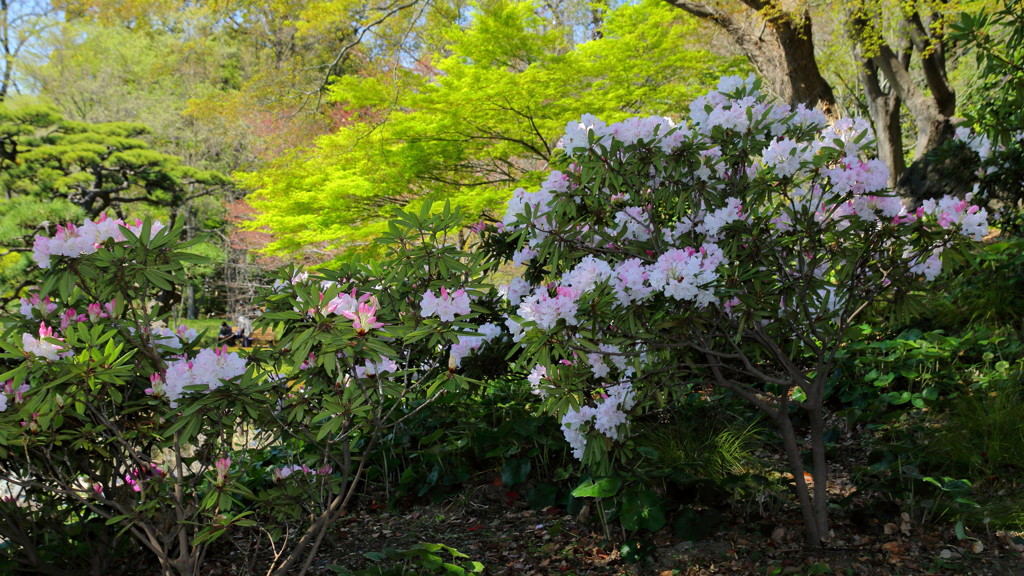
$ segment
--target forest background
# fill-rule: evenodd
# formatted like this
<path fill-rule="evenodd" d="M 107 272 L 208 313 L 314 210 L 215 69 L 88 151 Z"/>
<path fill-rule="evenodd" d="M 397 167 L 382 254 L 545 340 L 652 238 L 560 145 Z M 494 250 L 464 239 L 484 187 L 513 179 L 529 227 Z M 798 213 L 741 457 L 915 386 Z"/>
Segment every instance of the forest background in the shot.
<path fill-rule="evenodd" d="M 515 187 L 539 185 L 565 123 L 587 112 L 612 122 L 637 113 L 680 117 L 692 99 L 725 74 L 757 72 L 783 101 L 819 106 L 835 115 L 870 117 L 893 180 L 916 196 L 935 195 L 935 180 L 964 191 L 973 177 L 969 164 L 953 180 L 927 168 L 927 155 L 953 139 L 953 122 L 980 122 L 991 137 L 1006 143 L 1021 97 L 1012 23 L 960 19 L 962 14 L 995 14 L 1003 5 L 991 2 L 857 2 L 838 9 L 830 2 L 572 2 L 559 2 L 67 2 L 5 2 L 0 11 L 4 57 L 0 91 L 4 104 L 2 175 L 7 201 L 0 208 L 0 240 L 7 248 L 0 275 L 9 286 L 25 285 L 26 250 L 38 226 L 107 213 L 183 219 L 190 234 L 214 233 L 199 249 L 215 261 L 184 294 L 183 316 L 235 311 L 251 297 L 262 273 L 285 258 L 318 263 L 361 248 L 382 231 L 392 209 L 442 197 L 464 207 L 467 218 L 495 220 Z"/>

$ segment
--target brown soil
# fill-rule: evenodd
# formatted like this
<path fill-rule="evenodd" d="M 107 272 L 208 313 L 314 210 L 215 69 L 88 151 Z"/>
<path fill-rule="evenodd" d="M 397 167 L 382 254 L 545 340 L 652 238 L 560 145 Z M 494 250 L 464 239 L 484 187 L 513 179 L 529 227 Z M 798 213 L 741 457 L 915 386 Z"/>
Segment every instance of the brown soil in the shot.
<path fill-rule="evenodd" d="M 599 521 L 566 515 L 561 509 L 533 510 L 499 486 L 478 486 L 445 502 L 395 511 L 367 505 L 338 522 L 313 561 L 309 574 L 345 574 L 342 568 L 353 572 L 376 564 L 384 569 L 398 564 L 394 561 L 373 561 L 365 555 L 390 549 L 406 549 L 421 542 L 446 544 L 469 557 L 459 562 L 479 561 L 489 575 L 655 575 L 764 574 L 769 575 L 816 574 L 869 575 L 1024 575 L 1024 538 L 1012 532 L 968 533 L 968 539 L 958 540 L 948 522 L 922 524 L 896 510 L 892 518 L 833 515 L 833 540 L 825 550 L 804 551 L 800 516 L 793 511 L 773 511 L 769 519 L 758 513 L 726 513 L 713 535 L 698 541 L 684 541 L 667 528 L 646 537 L 650 558 L 640 562 L 627 562 L 619 551 L 625 536 L 617 530 L 606 536 Z M 267 542 L 236 533 L 233 541 L 225 537 L 204 573 L 226 576 L 263 573 L 272 553 Z M 411 564 L 409 574 L 435 574 Z"/>

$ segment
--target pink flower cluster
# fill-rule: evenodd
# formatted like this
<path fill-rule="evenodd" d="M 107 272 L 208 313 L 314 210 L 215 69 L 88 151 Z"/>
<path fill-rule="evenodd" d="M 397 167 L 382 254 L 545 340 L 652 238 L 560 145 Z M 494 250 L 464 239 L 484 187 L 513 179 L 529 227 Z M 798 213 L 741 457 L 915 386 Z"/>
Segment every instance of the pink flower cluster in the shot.
<path fill-rule="evenodd" d="M 228 352 L 227 346 L 214 349 L 204 349 L 192 360 L 181 358 L 170 361 L 163 375 L 153 374 L 150 378 L 152 387 L 146 390 L 147 394 L 167 398 L 172 408 L 177 407 L 179 398 L 187 392 L 186 387 L 195 386 L 205 386 L 208 392 L 220 387 L 224 380 L 230 380 L 244 374 L 246 370 L 246 361 L 233 352 Z"/>
<path fill-rule="evenodd" d="M 21 384 L 18 388 L 14 388 L 14 380 L 8 380 L 0 386 L 0 412 L 6 411 L 8 404 L 8 396 L 12 397 L 15 404 L 20 404 L 24 402 L 24 394 L 28 392 L 30 388 L 28 384 Z"/>
<path fill-rule="evenodd" d="M 273 469 L 272 474 L 274 480 L 279 481 L 283 480 L 295 473 L 299 472 L 313 476 L 313 475 L 326 476 L 331 474 L 333 470 L 330 465 L 326 465 L 321 468 L 316 470 L 312 469 L 305 465 L 291 465 Z"/>
<path fill-rule="evenodd" d="M 527 380 L 530 384 L 533 393 L 545 399 L 548 395 L 547 386 L 542 385 L 547 379 L 547 367 L 537 363 L 531 370 L 530 374 L 527 376 Z"/>
<path fill-rule="evenodd" d="M 40 268 L 49 268 L 53 256 L 76 258 L 96 252 L 105 241 L 112 239 L 117 243 L 126 240 L 121 228 L 126 228 L 137 236 L 141 231 L 142 225 L 141 220 L 130 226 L 120 219 L 110 219 L 102 215 L 95 222 L 87 218 L 80 227 L 70 223 L 57 226 L 57 232 L 52 238 L 40 235 L 35 237 L 33 248 L 33 257 Z M 155 234 L 164 227 L 158 222 L 153 222 L 150 233 Z"/>
<path fill-rule="evenodd" d="M 216 478 L 215 483 L 218 486 L 223 486 L 226 482 L 232 462 L 230 457 L 218 459 L 215 463 Z"/>
<path fill-rule="evenodd" d="M 436 316 L 441 320 L 447 322 L 455 321 L 455 315 L 467 315 L 471 312 L 469 295 L 461 288 L 450 293 L 443 285 L 440 290 L 440 296 L 435 296 L 431 290 L 427 290 L 423 295 L 421 303 L 421 308 L 423 317 Z"/>
<path fill-rule="evenodd" d="M 982 241 L 988 232 L 987 215 L 987 210 L 970 204 L 971 194 L 962 200 L 946 196 L 938 200 L 925 200 L 917 212 L 918 217 L 928 214 L 935 218 L 938 224 L 945 230 L 957 226 L 962 234 L 976 241 Z"/>
<path fill-rule="evenodd" d="M 354 287 L 350 293 L 340 293 L 328 302 L 324 310 L 324 314 L 334 314 L 343 315 L 347 312 L 352 313 L 356 311 L 361 301 L 364 301 L 371 296 L 365 293 L 362 297 L 357 296 L 357 292 Z"/>
<path fill-rule="evenodd" d="M 41 299 L 37 292 L 32 292 L 29 298 L 23 297 L 20 300 L 20 313 L 27 319 L 32 319 L 36 317 L 34 313 L 36 310 L 44 317 L 57 310 L 57 305 L 51 302 L 50 297 L 47 296 Z"/>
<path fill-rule="evenodd" d="M 370 302 L 360 302 L 354 311 L 342 311 L 343 316 L 353 321 L 353 328 L 358 334 L 363 335 L 372 330 L 381 328 L 385 325 L 377 321 L 377 303 L 375 298 L 371 298 Z"/>
<path fill-rule="evenodd" d="M 557 286 L 552 295 L 547 288 L 542 288 L 522 300 L 518 309 L 518 315 L 526 321 L 532 321 L 540 330 L 551 330 L 559 320 L 563 320 L 570 325 L 577 325 L 576 317 L 578 305 L 577 300 L 581 291 L 567 286 Z"/>
<path fill-rule="evenodd" d="M 128 472 L 124 477 L 125 484 L 129 486 L 136 492 L 141 492 L 143 488 L 143 482 L 154 479 L 159 480 L 165 478 L 167 473 L 153 463 L 146 467 L 142 467 L 136 468 Z M 97 484 L 93 486 L 99 495 L 102 495 L 102 484 Z"/>
<path fill-rule="evenodd" d="M 52 361 L 56 361 L 62 358 L 72 355 L 73 351 L 66 346 L 52 341 L 53 340 L 63 340 L 55 335 L 53 329 L 41 322 L 37 337 L 29 333 L 22 334 L 22 346 L 25 353 L 29 354 Z"/>

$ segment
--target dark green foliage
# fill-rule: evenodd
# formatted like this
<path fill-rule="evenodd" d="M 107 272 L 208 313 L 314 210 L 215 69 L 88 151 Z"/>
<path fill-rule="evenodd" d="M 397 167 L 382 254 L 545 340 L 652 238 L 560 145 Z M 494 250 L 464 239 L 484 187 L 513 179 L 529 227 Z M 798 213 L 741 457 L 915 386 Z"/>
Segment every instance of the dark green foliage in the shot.
<path fill-rule="evenodd" d="M 423 410 L 413 403 L 407 410 L 413 415 L 387 436 L 370 470 L 369 479 L 385 488 L 395 490 L 390 495 L 393 502 L 408 498 L 439 498 L 475 484 L 499 482 L 515 499 L 524 496 L 540 505 L 553 505 L 565 499 L 565 488 L 560 486 L 574 465 L 554 419 L 536 414 L 533 408 L 534 397 L 525 382 L 513 380 L 489 380 L 463 393 L 445 395 Z"/>
<path fill-rule="evenodd" d="M 1024 342 L 1021 337 L 1022 314 L 1018 304 L 1022 285 L 1020 240 L 1012 239 L 979 247 L 964 267 L 936 292 L 927 296 L 921 312 L 901 324 L 889 324 L 888 331 L 862 324 L 858 337 L 844 349 L 830 386 L 831 404 L 853 426 L 866 426 L 864 439 L 869 451 L 865 463 L 852 471 L 859 490 L 876 490 L 880 497 L 873 507 L 880 510 L 888 502 L 899 501 L 925 519 L 961 522 L 978 531 L 987 517 L 992 526 L 1019 528 L 1022 467 L 1024 460 L 1024 392 L 1020 386 L 1024 370 Z"/>
<path fill-rule="evenodd" d="M 952 24 L 950 38 L 975 59 L 978 64 L 976 75 L 965 94 L 965 102 L 960 111 L 979 131 L 992 135 L 997 142 L 1005 144 L 1017 138 L 1015 132 L 1024 126 L 1024 3 L 1019 0 L 1007 0 L 1001 8 L 961 13 L 958 20 Z"/>
<path fill-rule="evenodd" d="M 180 158 L 154 150 L 144 139 L 149 132 L 148 128 L 139 124 L 120 122 L 93 124 L 66 120 L 50 109 L 38 107 L 13 108 L 5 106 L 0 109 L 0 187 L 9 198 L 25 196 L 51 201 L 59 199 L 72 203 L 92 219 L 110 209 L 123 218 L 126 205 L 140 203 L 174 212 L 188 200 L 228 184 L 227 177 L 215 172 L 200 170 L 183 165 Z"/>
<path fill-rule="evenodd" d="M 1001 373 L 1002 378 L 964 393 L 949 401 L 945 412 L 934 415 L 930 420 L 936 429 L 929 442 L 931 459 L 941 466 L 943 473 L 973 478 L 1000 476 L 1020 477 L 1024 472 L 1024 420 L 1021 416 L 1024 409 L 1024 387 L 1021 383 L 1023 365 L 1018 361 L 1011 369 L 1008 365 Z"/>
<path fill-rule="evenodd" d="M 452 547 L 443 544 L 423 542 L 406 549 L 387 548 L 382 552 L 375 552 L 364 554 L 368 559 L 376 563 L 371 567 L 353 572 L 343 567 L 335 566 L 329 567 L 336 573 L 343 576 L 404 576 L 423 575 L 464 576 L 468 574 L 476 574 L 484 572 L 484 564 L 471 560 L 469 556 Z"/>
<path fill-rule="evenodd" d="M 34 234 L 53 235 L 56 225 L 81 221 L 84 216 L 93 219 L 102 214 L 115 214 L 119 217 L 147 215 L 173 219 L 192 200 L 227 188 L 230 182 L 224 175 L 187 166 L 177 157 L 154 150 L 146 140 L 150 130 L 143 125 L 123 122 L 93 124 L 68 121 L 50 108 L 39 106 L 13 107 L 4 103 L 0 108 L 0 191 L 6 201 L 0 202 L 0 281 L 13 290 L 26 280 L 26 270 L 31 268 L 25 253 L 31 249 Z M 210 253 L 209 246 L 196 248 Z M 12 292 L 7 297 L 21 296 Z"/>

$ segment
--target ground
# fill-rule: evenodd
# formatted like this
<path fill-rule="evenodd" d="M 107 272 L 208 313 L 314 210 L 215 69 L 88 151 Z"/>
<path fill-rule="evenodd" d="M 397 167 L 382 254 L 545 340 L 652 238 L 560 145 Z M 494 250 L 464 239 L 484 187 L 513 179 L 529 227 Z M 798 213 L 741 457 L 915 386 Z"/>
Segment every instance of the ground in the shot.
<path fill-rule="evenodd" d="M 795 510 L 773 512 L 771 521 L 749 512 L 726 513 L 718 523 L 719 529 L 698 541 L 687 541 L 674 534 L 670 526 L 647 537 L 651 557 L 637 562 L 628 562 L 620 551 L 623 534 L 615 529 L 608 539 L 598 521 L 565 514 L 559 509 L 534 510 L 499 486 L 487 485 L 474 488 L 440 503 L 389 510 L 367 502 L 337 523 L 309 570 L 311 574 L 344 574 L 375 565 L 384 568 L 395 566 L 398 560 L 372 556 L 387 549 L 406 550 L 421 542 L 440 543 L 454 548 L 468 557 L 457 561 L 466 568 L 471 560 L 483 563 L 485 574 L 518 576 L 543 575 L 709 575 L 713 574 L 976 575 L 1024 575 L 1024 541 L 1018 533 L 995 531 L 990 534 L 969 533 L 967 539 L 958 540 L 950 522 L 919 523 L 904 513 L 896 513 L 890 521 L 833 515 L 833 540 L 825 550 L 804 551 L 801 521 Z M 256 544 L 237 534 L 233 545 L 222 544 L 219 559 L 208 566 L 210 573 L 224 576 L 248 574 L 271 552 L 265 544 Z M 435 574 L 411 562 L 409 574 Z"/>

